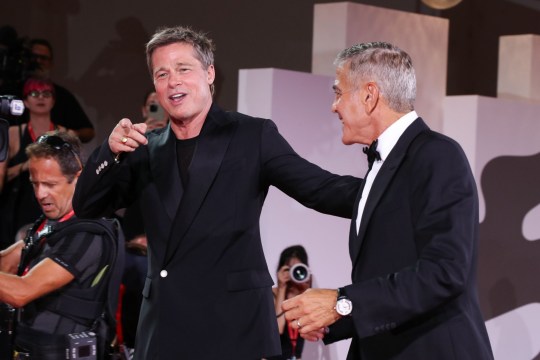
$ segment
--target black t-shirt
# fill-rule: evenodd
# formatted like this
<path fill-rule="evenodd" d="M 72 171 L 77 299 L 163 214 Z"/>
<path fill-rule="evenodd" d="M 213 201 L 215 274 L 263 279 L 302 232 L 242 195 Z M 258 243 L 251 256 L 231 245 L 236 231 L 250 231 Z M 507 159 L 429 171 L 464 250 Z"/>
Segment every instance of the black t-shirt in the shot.
<path fill-rule="evenodd" d="M 198 137 L 183 140 L 177 139 L 176 142 L 176 147 L 178 167 L 179 167 L 181 180 L 185 188 L 188 184 L 189 179 L 188 170 L 190 165 L 194 154 L 198 139 Z"/>
<path fill-rule="evenodd" d="M 32 302 L 23 308 L 20 325 L 42 333 L 59 335 L 88 330 L 88 320 L 80 319 L 69 320 L 60 314 L 49 310 L 43 305 L 55 298 L 64 296 L 68 293 L 84 294 L 91 301 L 100 301 L 104 299 L 97 299 L 104 282 L 109 278 L 104 270 L 112 270 L 109 263 L 113 249 L 111 240 L 101 235 L 88 232 L 69 232 L 68 236 L 46 236 L 46 240 L 37 256 L 30 263 L 29 268 L 33 267 L 46 258 L 50 259 L 71 273 L 75 277 L 72 281 L 63 287 Z M 37 339 L 24 339 L 17 335 L 16 342 L 22 345 L 29 342 L 37 341 Z M 64 225 L 77 220 L 73 218 L 67 221 Z M 106 294 L 106 290 L 100 293 Z"/>

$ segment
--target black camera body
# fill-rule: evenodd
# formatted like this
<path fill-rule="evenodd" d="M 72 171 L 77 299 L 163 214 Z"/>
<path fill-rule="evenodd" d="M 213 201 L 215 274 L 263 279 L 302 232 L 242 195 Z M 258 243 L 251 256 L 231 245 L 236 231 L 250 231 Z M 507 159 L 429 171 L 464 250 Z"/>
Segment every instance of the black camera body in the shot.
<path fill-rule="evenodd" d="M 311 276 L 311 272 L 309 268 L 306 264 L 301 263 L 297 263 L 291 267 L 289 271 L 291 280 L 296 283 L 304 283 L 310 280 Z"/>
<path fill-rule="evenodd" d="M 162 120 L 165 116 L 165 111 L 161 105 L 157 103 L 153 103 L 149 105 L 149 112 L 148 116 L 153 118 L 157 120 Z"/>
<path fill-rule="evenodd" d="M 24 104 L 22 100 L 18 99 L 12 95 L 0 95 L 0 116 L 10 116 L 8 115 L 18 116 L 22 115 L 24 111 Z"/>
<path fill-rule="evenodd" d="M 94 360 L 97 360 L 97 335 L 93 332 L 89 331 L 87 332 L 83 332 L 70 334 L 66 335 L 67 344 L 66 353 L 66 359 Z"/>
<path fill-rule="evenodd" d="M 23 114 L 24 110 L 24 104 L 21 100 L 17 99 L 13 96 L 9 95 L 0 95 L 0 161 L 5 161 L 7 157 L 8 150 L 9 144 L 9 139 L 8 135 L 9 131 L 9 122 L 1 117 L 5 116 L 19 116 Z"/>

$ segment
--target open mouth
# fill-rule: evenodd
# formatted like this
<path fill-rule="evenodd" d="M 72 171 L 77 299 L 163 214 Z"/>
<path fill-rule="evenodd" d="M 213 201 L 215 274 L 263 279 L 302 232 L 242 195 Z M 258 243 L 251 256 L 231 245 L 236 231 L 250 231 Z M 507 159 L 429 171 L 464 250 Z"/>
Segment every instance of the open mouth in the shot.
<path fill-rule="evenodd" d="M 169 96 L 169 99 L 174 102 L 179 102 L 187 95 L 184 93 L 180 93 Z"/>
<path fill-rule="evenodd" d="M 53 208 L 53 204 L 51 203 L 41 203 L 42 210 L 45 212 L 49 211 Z"/>

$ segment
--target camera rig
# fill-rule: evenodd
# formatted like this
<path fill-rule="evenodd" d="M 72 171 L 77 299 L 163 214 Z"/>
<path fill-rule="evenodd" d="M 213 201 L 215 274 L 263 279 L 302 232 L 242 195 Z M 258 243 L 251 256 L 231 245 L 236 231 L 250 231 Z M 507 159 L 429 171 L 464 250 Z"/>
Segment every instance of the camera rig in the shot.
<path fill-rule="evenodd" d="M 1 117 L 5 116 L 19 116 L 23 114 L 24 110 L 24 105 L 22 101 L 18 99 L 11 95 L 0 95 L 0 161 L 5 161 L 7 157 L 8 150 L 9 144 L 9 122 Z"/>

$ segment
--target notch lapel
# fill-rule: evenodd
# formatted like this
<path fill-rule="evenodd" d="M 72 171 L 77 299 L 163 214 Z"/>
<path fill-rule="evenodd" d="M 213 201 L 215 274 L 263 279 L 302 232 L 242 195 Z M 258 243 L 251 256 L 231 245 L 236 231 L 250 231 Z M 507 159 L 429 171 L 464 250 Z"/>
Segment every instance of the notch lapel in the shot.
<path fill-rule="evenodd" d="M 365 175 L 357 195 L 353 212 L 353 215 L 351 219 L 351 222 L 349 238 L 349 253 L 352 263 L 354 263 L 355 256 L 359 250 L 361 241 L 359 241 L 358 236 L 356 229 L 356 221 L 358 214 L 359 204 L 365 184 L 366 179 L 369 171 Z"/>

